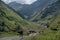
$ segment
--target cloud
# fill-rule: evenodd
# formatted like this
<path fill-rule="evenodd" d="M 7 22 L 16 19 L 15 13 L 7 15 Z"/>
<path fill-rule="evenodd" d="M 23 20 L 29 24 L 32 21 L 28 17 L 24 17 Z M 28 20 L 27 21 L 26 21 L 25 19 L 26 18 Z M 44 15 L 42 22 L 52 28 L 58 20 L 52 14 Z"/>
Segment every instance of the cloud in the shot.
<path fill-rule="evenodd" d="M 5 2 L 5 3 L 9 3 L 15 1 L 22 4 L 31 4 L 36 1 L 38 0 L 1 0 Z"/>

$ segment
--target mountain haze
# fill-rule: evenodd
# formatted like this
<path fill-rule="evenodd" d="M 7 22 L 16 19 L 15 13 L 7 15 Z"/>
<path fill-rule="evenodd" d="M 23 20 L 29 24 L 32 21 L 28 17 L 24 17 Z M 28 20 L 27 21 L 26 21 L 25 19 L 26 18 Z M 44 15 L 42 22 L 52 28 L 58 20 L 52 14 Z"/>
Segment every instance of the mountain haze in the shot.
<path fill-rule="evenodd" d="M 22 15 L 23 18 L 27 20 L 29 20 L 36 15 L 39 15 L 37 13 L 38 11 L 42 11 L 47 5 L 52 3 L 56 1 L 57 0 L 37 0 L 37 1 L 30 5 L 28 5 L 24 4 L 27 6 L 22 6 L 24 7 L 20 10 L 19 11 L 19 6 L 13 8 L 12 6 L 14 6 L 14 2 L 13 4 L 12 2 L 13 5 L 11 6 L 14 10 L 16 8 L 18 10 L 15 10 L 19 13 L 18 14 Z M 8 5 L 10 5 L 9 3 Z M 21 6 L 20 5 L 20 7 L 21 7 Z"/>

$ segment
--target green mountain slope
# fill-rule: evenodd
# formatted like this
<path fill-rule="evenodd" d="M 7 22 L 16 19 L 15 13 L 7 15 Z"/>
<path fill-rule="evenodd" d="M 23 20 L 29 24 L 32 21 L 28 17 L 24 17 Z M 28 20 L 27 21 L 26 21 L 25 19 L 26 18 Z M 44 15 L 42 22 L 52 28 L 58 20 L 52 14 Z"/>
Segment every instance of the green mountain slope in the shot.
<path fill-rule="evenodd" d="M 38 22 L 37 21 L 39 22 L 39 19 L 41 21 L 50 20 L 54 19 L 54 17 L 58 14 L 54 12 L 58 11 L 56 10 L 59 10 L 60 5 L 59 7 L 60 4 L 56 2 L 56 3 L 49 4 L 48 6 L 41 11 L 37 13 L 38 15 L 33 17 L 31 20 L 32 21 Z"/>
<path fill-rule="evenodd" d="M 20 31 L 22 29 L 24 28 L 22 27 L 29 25 L 29 23 L 28 22 L 23 20 L 19 15 L 16 15 L 18 14 L 4 3 L 5 2 L 0 1 L 0 32 L 11 32 L 12 30 L 16 30 L 16 28 L 21 27 Z"/>
<path fill-rule="evenodd" d="M 28 37 L 26 40 L 30 39 L 30 40 L 33 40 L 34 39 L 34 40 L 60 40 L 60 0 L 59 0 L 49 6 L 49 8 L 45 9 L 43 12 L 44 15 L 46 13 L 46 15 L 42 18 L 42 20 L 40 21 L 41 24 L 41 21 L 43 22 L 44 21 L 44 22 L 49 22 L 49 27 L 43 31 L 42 31 L 42 33 L 40 32 L 41 33 L 33 37 Z M 51 14 L 51 19 L 49 19 Z M 53 18 L 52 16 L 54 16 Z M 47 13 L 49 13 L 47 14 Z M 50 11 L 49 10 L 50 10 Z M 48 12 L 49 11 L 49 12 Z M 49 19 L 49 20 L 48 20 Z M 43 26 L 42 27 L 43 27 Z"/>
<path fill-rule="evenodd" d="M 48 29 L 44 30 L 43 32 L 38 35 L 37 35 L 34 37 L 30 37 L 30 39 L 43 40 L 60 40 L 60 14 L 60 10 L 56 13 L 59 13 L 56 17 L 55 20 L 52 21 Z"/>
<path fill-rule="evenodd" d="M 18 14 L 17 16 L 17 13 L 4 3 L 5 2 L 0 1 L 0 34 L 2 32 L 14 32 L 15 31 L 17 33 L 18 30 L 20 30 L 24 32 L 25 33 L 30 30 L 37 31 L 38 31 L 38 24 L 30 22 L 27 21 L 22 19 Z M 5 34 L 6 33 L 4 33 L 4 34 Z M 16 33 L 14 33 L 14 34 L 15 34 Z"/>

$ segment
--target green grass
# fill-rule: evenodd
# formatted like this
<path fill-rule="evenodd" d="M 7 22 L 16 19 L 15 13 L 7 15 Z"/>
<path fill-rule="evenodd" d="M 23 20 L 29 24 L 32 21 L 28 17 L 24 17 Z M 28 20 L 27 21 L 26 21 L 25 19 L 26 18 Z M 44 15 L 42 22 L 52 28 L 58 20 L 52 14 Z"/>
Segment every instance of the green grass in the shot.
<path fill-rule="evenodd" d="M 18 33 L 10 32 L 0 32 L 0 37 L 4 37 L 11 36 L 18 36 L 19 34 Z"/>
<path fill-rule="evenodd" d="M 55 11 L 48 14 L 47 16 L 42 19 L 40 21 L 37 22 L 41 24 L 41 23 L 50 22 L 50 24 L 49 24 L 49 28 L 47 28 L 47 29 L 43 30 L 43 32 L 33 37 L 32 35 L 31 37 L 27 37 L 27 38 L 25 38 L 25 40 L 60 40 L 60 9 L 59 6 L 57 7 L 57 5 L 59 5 L 60 1 L 57 1 L 56 3 L 53 4 L 53 5 L 51 5 L 51 8 L 52 6 L 56 7 L 57 10 L 54 11 Z M 51 17 L 52 19 L 51 20 L 48 20 Z M 53 15 L 49 15 L 49 14 L 53 14 Z M 53 30 L 53 29 L 57 29 L 57 30 Z M 51 10 L 52 10 L 52 9 Z M 48 10 L 47 10 L 48 11 Z M 56 15 L 55 14 L 56 14 Z M 54 16 L 55 15 L 55 16 Z M 42 27 L 43 27 L 43 26 Z"/>
<path fill-rule="evenodd" d="M 29 27 L 30 27 L 29 23 L 21 18 L 17 13 L 4 3 L 5 2 L 0 1 L 0 32 L 1 32 L 3 28 L 4 30 L 4 31 L 1 35 L 1 36 L 5 35 L 3 36 L 7 36 L 11 34 L 11 35 L 15 34 L 13 35 L 18 35 L 13 33 L 14 32 L 10 33 L 9 32 L 11 32 L 11 30 L 15 30 L 15 28 L 19 27 L 17 26 L 21 27 L 21 30 L 25 30 L 22 28 L 25 27 L 29 25 Z M 5 31 L 9 31 L 8 32 L 7 34 Z M 2 29 L 1 30 L 1 28 L 2 28 Z"/>

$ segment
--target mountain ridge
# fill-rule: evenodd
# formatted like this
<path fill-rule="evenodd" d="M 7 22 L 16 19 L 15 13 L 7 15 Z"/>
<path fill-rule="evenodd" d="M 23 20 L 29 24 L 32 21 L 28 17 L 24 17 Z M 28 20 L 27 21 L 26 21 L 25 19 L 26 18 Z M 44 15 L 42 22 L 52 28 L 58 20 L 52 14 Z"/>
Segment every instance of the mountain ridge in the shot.
<path fill-rule="evenodd" d="M 48 4 L 55 2 L 56 0 L 50 0 L 49 2 L 48 0 L 37 0 L 37 1 L 30 5 L 27 5 L 25 4 L 26 6 L 23 6 L 23 8 L 20 11 L 19 8 L 18 9 L 16 7 L 18 14 L 22 15 L 23 18 L 27 20 L 30 20 L 33 17 L 33 15 L 35 15 L 38 11 L 42 11 L 43 8 L 46 7 Z M 11 7 L 14 6 L 12 5 Z M 35 13 L 36 10 L 36 13 Z M 12 3 L 13 4 L 13 3 Z M 9 5 L 9 4 L 8 5 Z M 14 9 L 14 8 L 13 8 Z"/>

